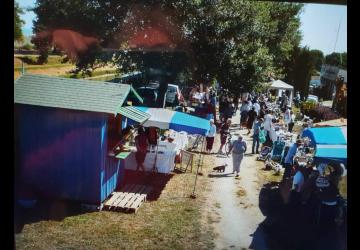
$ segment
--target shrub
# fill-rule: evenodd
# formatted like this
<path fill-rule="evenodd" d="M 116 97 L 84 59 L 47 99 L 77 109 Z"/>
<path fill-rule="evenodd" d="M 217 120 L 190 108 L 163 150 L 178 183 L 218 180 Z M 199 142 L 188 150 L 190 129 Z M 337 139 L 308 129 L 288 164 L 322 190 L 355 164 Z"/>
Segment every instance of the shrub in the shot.
<path fill-rule="evenodd" d="M 32 50 L 33 48 L 34 47 L 30 44 L 28 43 L 22 46 L 23 51 L 24 50 Z"/>
<path fill-rule="evenodd" d="M 331 108 L 320 105 L 317 105 L 313 108 L 309 109 L 304 113 L 308 116 L 314 120 L 314 122 L 317 122 L 330 120 L 337 119 L 341 118 L 341 116 L 334 112 Z"/>
<path fill-rule="evenodd" d="M 315 101 L 311 100 L 307 100 L 309 101 L 305 101 L 301 103 L 300 109 L 301 113 L 305 113 L 305 114 L 316 107 L 316 105 L 317 105 Z"/>

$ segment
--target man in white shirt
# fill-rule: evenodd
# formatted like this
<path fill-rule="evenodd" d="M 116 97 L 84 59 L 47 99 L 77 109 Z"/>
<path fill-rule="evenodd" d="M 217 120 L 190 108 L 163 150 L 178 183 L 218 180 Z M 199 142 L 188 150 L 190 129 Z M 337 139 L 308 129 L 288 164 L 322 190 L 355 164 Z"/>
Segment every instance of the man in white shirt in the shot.
<path fill-rule="evenodd" d="M 259 115 L 261 107 L 260 106 L 258 102 L 256 102 L 258 101 L 254 102 L 253 107 L 254 107 L 257 114 L 258 115 Z"/>
<path fill-rule="evenodd" d="M 210 128 L 206 136 L 206 150 L 210 155 L 213 146 L 214 140 L 216 133 L 216 126 L 213 119 L 211 119 L 210 122 Z"/>
<path fill-rule="evenodd" d="M 303 171 L 305 170 L 306 164 L 300 163 L 296 164 L 295 165 L 295 170 L 296 172 L 293 178 L 292 188 L 291 193 L 291 198 L 290 196 L 291 202 L 291 204 L 296 207 L 300 204 L 301 200 L 301 191 L 304 184 L 304 176 Z"/>
<path fill-rule="evenodd" d="M 292 190 L 299 193 L 300 192 L 301 192 L 303 184 L 304 184 L 304 177 L 303 170 L 305 167 L 305 165 L 301 163 L 297 164 L 296 165 L 295 170 L 296 172 L 293 178 L 293 183 Z"/>

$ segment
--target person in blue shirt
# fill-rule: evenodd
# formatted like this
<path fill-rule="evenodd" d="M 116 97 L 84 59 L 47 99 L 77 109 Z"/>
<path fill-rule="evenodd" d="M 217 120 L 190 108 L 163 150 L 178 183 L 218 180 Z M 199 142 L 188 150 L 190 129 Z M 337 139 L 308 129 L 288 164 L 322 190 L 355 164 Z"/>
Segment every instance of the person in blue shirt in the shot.
<path fill-rule="evenodd" d="M 287 155 L 286 155 L 284 163 L 285 167 L 285 171 L 283 176 L 283 180 L 284 180 L 289 177 L 290 177 L 291 173 L 291 168 L 292 170 L 294 157 L 296 155 L 298 147 L 302 144 L 302 142 L 299 138 L 290 148 L 288 151 Z"/>
<path fill-rule="evenodd" d="M 256 146 L 256 154 L 259 154 L 259 143 L 260 145 L 259 139 L 259 135 L 260 131 L 263 121 L 263 120 L 261 117 L 259 120 L 258 118 L 254 125 L 253 136 L 252 153 L 253 154 L 254 154 L 255 144 Z"/>

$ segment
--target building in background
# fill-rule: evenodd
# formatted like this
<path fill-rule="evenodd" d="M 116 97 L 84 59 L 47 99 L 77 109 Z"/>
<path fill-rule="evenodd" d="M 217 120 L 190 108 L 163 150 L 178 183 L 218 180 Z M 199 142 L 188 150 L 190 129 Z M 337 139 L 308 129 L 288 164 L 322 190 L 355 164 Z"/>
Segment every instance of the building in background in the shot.
<path fill-rule="evenodd" d="M 320 87 L 322 96 L 321 97 L 326 100 L 333 100 L 335 96 L 336 90 L 336 79 L 339 77 L 344 77 L 344 81 L 346 84 L 347 80 L 347 71 L 336 66 L 326 65 L 322 65 L 320 76 Z"/>

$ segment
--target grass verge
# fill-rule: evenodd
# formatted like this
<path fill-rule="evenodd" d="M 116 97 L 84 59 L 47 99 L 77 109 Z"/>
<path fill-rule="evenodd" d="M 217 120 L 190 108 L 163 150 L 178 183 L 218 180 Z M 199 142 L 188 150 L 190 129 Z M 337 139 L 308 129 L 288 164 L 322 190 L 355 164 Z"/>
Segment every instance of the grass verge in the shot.
<path fill-rule="evenodd" d="M 144 203 L 136 214 L 127 214 L 119 212 L 110 212 L 106 211 L 86 213 L 68 217 L 60 221 L 40 221 L 25 225 L 21 233 L 15 235 L 17 249 L 141 249 L 210 249 L 214 247 L 212 240 L 212 233 L 202 225 L 201 220 L 205 194 L 209 182 L 207 177 L 199 175 L 197 180 L 196 199 L 188 198 L 192 191 L 195 178 L 194 173 L 174 174 L 165 187 L 158 200 Z M 209 160 L 205 158 L 203 171 L 206 171 L 205 166 L 211 165 Z"/>

